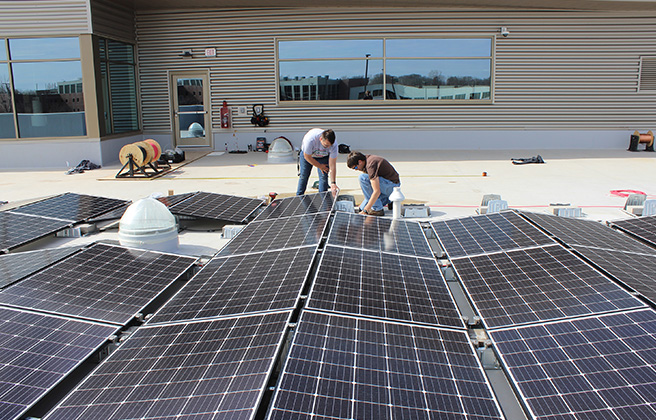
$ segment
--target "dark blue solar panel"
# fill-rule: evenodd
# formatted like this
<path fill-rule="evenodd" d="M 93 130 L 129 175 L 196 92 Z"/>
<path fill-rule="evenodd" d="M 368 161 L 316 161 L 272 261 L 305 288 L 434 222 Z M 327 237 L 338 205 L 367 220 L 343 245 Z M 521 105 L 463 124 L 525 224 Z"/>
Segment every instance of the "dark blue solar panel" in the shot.
<path fill-rule="evenodd" d="M 502 416 L 467 333 L 463 331 L 424 327 L 332 315 L 307 311 L 302 314 L 275 394 L 269 419 L 457 419 L 498 419 Z"/>
<path fill-rule="evenodd" d="M 431 223 L 443 248 L 450 258 L 517 249 L 553 244 L 556 243 L 520 216 L 513 212 L 503 212 L 487 215 L 483 215 L 436 222 Z"/>
<path fill-rule="evenodd" d="M 616 227 L 623 231 L 635 236 L 649 243 L 653 246 L 656 246 L 656 216 L 647 216 L 636 218 L 612 222 L 612 226 Z"/>
<path fill-rule="evenodd" d="M 644 306 L 644 304 L 570 252 L 559 245 L 455 259 L 451 262 L 487 327 L 494 328 L 566 318 L 576 316 L 601 313 Z"/>
<path fill-rule="evenodd" d="M 191 267 L 196 260 L 192 258 L 147 251 L 131 249 L 101 244 L 96 244 L 15 284 L 0 291 L 0 303 L 13 306 L 107 322 L 125 324 L 139 314 L 145 307 Z"/>
<path fill-rule="evenodd" d="M 325 192 L 316 194 L 308 194 L 280 199 L 275 200 L 258 215 L 255 220 L 262 220 L 285 217 L 324 212 L 329 212 L 333 209 L 334 199 L 331 192 Z"/>
<path fill-rule="evenodd" d="M 71 222 L 55 219 L 14 213 L 6 211 L 0 213 L 0 252 L 13 249 L 67 228 L 71 226 Z"/>
<path fill-rule="evenodd" d="M 279 251 L 275 251 L 222 258 L 214 258 L 183 287 L 178 294 L 163 306 L 148 323 L 155 323 L 188 320 L 253 312 L 279 310 L 295 307 L 314 257 L 317 248 L 313 246 Z"/>
<path fill-rule="evenodd" d="M 337 212 L 335 216 L 328 240 L 328 244 L 342 246 L 425 257 L 433 258 L 434 256 L 420 224 L 416 222 L 355 214 Z"/>
<path fill-rule="evenodd" d="M 125 205 L 127 201 L 116 199 L 86 195 L 71 193 L 67 193 L 62 195 L 47 199 L 10 210 L 14 213 L 61 219 L 73 222 L 80 222 L 99 215 Z"/>
<path fill-rule="evenodd" d="M 281 345 L 284 332 L 288 326 L 290 311 L 271 314 L 165 325 L 142 326 L 115 351 L 83 382 L 46 416 L 47 420 L 135 419 L 252 419 L 257 408 Z"/>
<path fill-rule="evenodd" d="M 454 327 L 463 327 L 463 323 L 445 281 L 435 260 L 369 251 L 327 246 L 324 250 L 308 303 L 308 307 L 325 310 L 352 314 Z"/>
<path fill-rule="evenodd" d="M 27 312 L 0 307 L 0 419 L 22 419 L 26 411 L 42 398 L 86 359 L 107 342 L 110 336 L 116 333 L 118 327 Z"/>
<path fill-rule="evenodd" d="M 264 203 L 263 200 L 221 194 L 200 192 L 169 206 L 171 213 L 178 215 L 189 216 L 236 222 L 244 222 Z"/>
<path fill-rule="evenodd" d="M 656 313 L 652 310 L 637 311 L 533 326 L 492 331 L 490 335 L 520 394 L 534 419 L 615 419 L 636 420 L 656 418 Z"/>
<path fill-rule="evenodd" d="M 80 250 L 81 247 L 65 247 L 13 253 L 4 255 L 0 255 L 0 288 L 3 288 L 52 264 Z"/>

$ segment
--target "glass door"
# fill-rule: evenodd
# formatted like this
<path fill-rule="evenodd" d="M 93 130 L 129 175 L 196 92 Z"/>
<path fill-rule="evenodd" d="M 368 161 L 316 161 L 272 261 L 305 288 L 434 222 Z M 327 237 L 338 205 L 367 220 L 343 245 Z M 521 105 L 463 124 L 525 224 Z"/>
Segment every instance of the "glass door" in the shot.
<path fill-rule="evenodd" d="M 173 126 L 176 146 L 212 147 L 208 76 L 206 72 L 171 73 L 171 92 L 173 108 Z"/>

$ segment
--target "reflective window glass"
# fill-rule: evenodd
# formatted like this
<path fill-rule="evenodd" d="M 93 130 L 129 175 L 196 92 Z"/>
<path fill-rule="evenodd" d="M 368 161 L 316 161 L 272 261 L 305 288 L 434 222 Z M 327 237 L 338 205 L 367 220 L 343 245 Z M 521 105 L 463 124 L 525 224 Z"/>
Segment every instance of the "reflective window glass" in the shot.
<path fill-rule="evenodd" d="M 86 135 L 86 131 L 81 65 L 79 61 L 57 62 L 12 63 L 12 71 L 14 79 L 14 92 L 20 137 L 47 137 L 80 136 Z"/>
<path fill-rule="evenodd" d="M 138 130 L 138 113 L 136 96 L 137 92 L 135 72 L 135 66 L 128 64 L 122 64 L 110 63 L 110 76 L 111 98 L 114 133 L 119 133 Z"/>
<path fill-rule="evenodd" d="M 278 45 L 278 54 L 280 59 L 344 58 L 351 58 L 366 57 L 368 55 L 372 57 L 382 57 L 383 53 L 383 43 L 381 39 L 376 40 L 316 40 L 294 41 L 281 41 Z"/>
<path fill-rule="evenodd" d="M 386 39 L 386 57 L 414 57 L 418 58 L 423 57 L 431 58 L 436 57 L 491 57 L 491 38 L 485 38 L 481 39 Z"/>
<path fill-rule="evenodd" d="M 387 90 L 393 92 L 393 96 L 388 95 L 386 99 L 489 99 L 490 85 L 490 59 L 474 59 L 402 60 L 391 60 L 387 60 Z"/>
<path fill-rule="evenodd" d="M 134 63 L 134 59 L 133 46 L 129 44 L 111 40 L 107 40 L 107 56 L 110 61 L 119 61 L 129 63 Z"/>
<path fill-rule="evenodd" d="M 0 38 L 0 61 L 3 60 L 7 60 L 7 57 L 5 40 Z"/>
<path fill-rule="evenodd" d="M 9 39 L 9 46 L 10 56 L 12 60 L 34 60 L 57 59 L 71 59 L 80 58 L 80 52 L 79 41 L 77 37 L 69 38 L 45 38 L 23 39 Z"/>
<path fill-rule="evenodd" d="M 0 138 L 16 138 L 11 94 L 11 88 L 9 76 L 8 63 L 0 63 Z"/>
<path fill-rule="evenodd" d="M 363 99 L 368 86 L 375 77 L 382 78 L 383 60 L 370 60 L 342 60 L 320 61 L 293 61 L 280 63 L 280 99 L 284 101 L 295 100 L 352 100 Z"/>

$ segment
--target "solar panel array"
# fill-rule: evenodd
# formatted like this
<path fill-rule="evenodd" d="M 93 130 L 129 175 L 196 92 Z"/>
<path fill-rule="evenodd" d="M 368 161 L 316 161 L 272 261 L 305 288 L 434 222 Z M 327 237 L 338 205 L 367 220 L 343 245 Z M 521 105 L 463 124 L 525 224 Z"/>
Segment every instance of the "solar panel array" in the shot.
<path fill-rule="evenodd" d="M 324 212 L 329 212 L 333 209 L 334 199 L 331 192 L 322 192 L 324 193 L 309 194 L 279 199 L 275 200 L 270 204 L 257 216 L 255 220 L 262 220 L 317 213 Z"/>
<path fill-rule="evenodd" d="M 333 245 L 351 247 L 423 257 L 433 258 L 433 253 L 419 223 L 410 221 L 355 214 L 337 212 L 334 219 L 327 243 Z"/>
<path fill-rule="evenodd" d="M 218 256 L 225 256 L 304 246 L 317 245 L 322 237 L 329 218 L 329 213 L 318 213 L 316 214 L 252 222 L 245 227 L 219 252 Z"/>
<path fill-rule="evenodd" d="M 648 299 L 654 304 L 656 304 L 656 280 L 654 280 L 654 273 L 656 273 L 656 256 L 628 253 L 619 251 L 607 250 L 585 247 L 574 247 L 574 249 L 603 270 L 609 273 L 624 284 Z"/>
<path fill-rule="evenodd" d="M 436 222 L 431 223 L 444 250 L 450 258 L 480 254 L 545 245 L 554 244 L 555 242 L 520 216 L 513 212 L 504 212 L 487 215 L 483 215 Z"/>
<path fill-rule="evenodd" d="M 203 192 L 199 192 L 190 197 L 170 206 L 169 209 L 173 214 L 178 215 L 213 219 L 234 222 L 245 222 L 264 202 L 264 200 L 220 194 Z"/>
<path fill-rule="evenodd" d="M 82 247 L 66 247 L 62 248 L 55 248 L 0 255 L 0 288 L 3 288 L 58 261 L 78 251 Z"/>
<path fill-rule="evenodd" d="M 21 419 L 31 407 L 92 354 L 108 341 L 109 337 L 117 332 L 117 327 L 23 311 L 0 307 L 0 419 Z"/>
<path fill-rule="evenodd" d="M 656 250 L 608 227 L 598 222 L 593 221 L 528 212 L 521 212 L 521 214 L 566 244 L 572 246 L 576 245 L 631 252 L 649 254 L 656 254 Z"/>
<path fill-rule="evenodd" d="M 612 226 L 616 227 L 620 230 L 635 236 L 649 243 L 653 246 L 656 246 L 656 216 L 646 216 L 644 217 L 635 218 L 612 222 Z"/>
<path fill-rule="evenodd" d="M 162 323 L 250 313 L 295 308 L 316 251 L 316 246 L 291 249 L 213 259 L 208 263 L 186 284 L 184 288 L 156 313 L 149 323 Z"/>
<path fill-rule="evenodd" d="M 275 396 L 268 419 L 295 419 L 306 418 L 329 419 L 442 419 L 450 418 L 495 419 L 503 417 L 465 331 L 432 328 L 305 311 L 301 316 Z"/>
<path fill-rule="evenodd" d="M 490 332 L 490 337 L 494 342 L 524 402 L 534 419 L 621 419 L 632 420 L 656 418 L 656 312 L 650 309 L 518 328 L 503 329 Z"/>
<path fill-rule="evenodd" d="M 560 245 L 504 252 L 494 254 L 460 258 L 452 260 L 454 268 L 488 328 L 495 328 L 539 322 L 640 307 L 644 304 Z"/>
<path fill-rule="evenodd" d="M 463 323 L 437 264 L 436 260 L 408 256 L 327 246 L 324 250 L 307 307 L 335 312 L 452 327 L 463 327 Z"/>
<path fill-rule="evenodd" d="M 10 211 L 13 213 L 53 218 L 64 220 L 71 222 L 80 222 L 99 215 L 125 205 L 127 202 L 123 200 L 71 193 L 66 193 L 61 195 L 16 208 Z"/>
<path fill-rule="evenodd" d="M 178 324 L 142 326 L 113 353 L 84 381 L 44 418 L 49 420 L 150 418 L 221 419 L 248 419 L 253 418 L 281 345 L 290 315 L 289 311 L 276 313 Z"/>
<path fill-rule="evenodd" d="M 23 214 L 18 214 L 6 211 L 0 212 L 0 252 L 5 252 L 44 237 L 55 233 L 72 226 L 71 222 L 57 219 L 34 216 Z"/>
<path fill-rule="evenodd" d="M 0 304 L 118 324 L 125 324 L 139 314 L 146 306 L 192 266 L 195 262 L 194 258 L 112 246 L 97 244 L 0 291 Z"/>

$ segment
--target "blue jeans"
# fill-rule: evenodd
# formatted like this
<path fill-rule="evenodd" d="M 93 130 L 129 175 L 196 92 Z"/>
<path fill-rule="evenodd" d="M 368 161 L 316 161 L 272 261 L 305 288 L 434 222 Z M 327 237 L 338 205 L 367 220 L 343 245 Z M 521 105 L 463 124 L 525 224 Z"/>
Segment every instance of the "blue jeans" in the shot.
<path fill-rule="evenodd" d="M 306 161 L 304 157 L 304 153 L 301 151 L 299 158 L 299 170 L 300 172 L 296 195 L 304 195 L 313 165 Z M 319 179 L 319 192 L 324 192 L 328 191 L 328 174 L 317 168 Z M 321 164 L 329 165 L 329 156 L 319 158 L 314 158 Z"/>
<path fill-rule="evenodd" d="M 390 203 L 389 197 L 393 191 L 393 187 L 399 187 L 401 183 L 394 183 L 382 177 L 378 177 L 380 188 L 380 195 L 372 207 L 372 210 L 377 211 L 382 210 L 382 207 Z M 361 189 L 365 198 L 363 202 L 360 206 L 361 211 L 367 204 L 373 192 L 371 181 L 367 173 L 362 173 L 359 177 L 359 181 Z"/>

